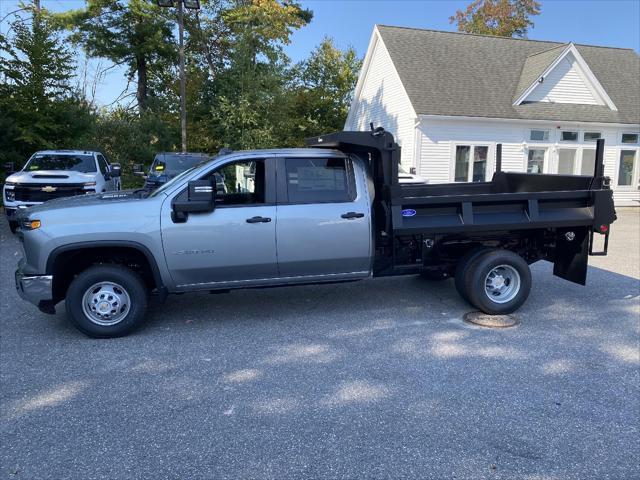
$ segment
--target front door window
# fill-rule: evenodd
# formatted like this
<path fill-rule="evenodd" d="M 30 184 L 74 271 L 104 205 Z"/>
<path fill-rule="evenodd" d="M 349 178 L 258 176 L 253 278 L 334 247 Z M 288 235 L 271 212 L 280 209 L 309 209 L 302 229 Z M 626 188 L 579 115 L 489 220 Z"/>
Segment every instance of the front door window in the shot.
<path fill-rule="evenodd" d="M 558 167 L 557 172 L 558 174 L 571 175 L 575 173 L 575 167 L 576 149 L 563 148 L 558 150 Z"/>
<path fill-rule="evenodd" d="M 580 175 L 593 176 L 595 168 L 595 149 L 582 149 L 582 157 Z"/>
<path fill-rule="evenodd" d="M 636 150 L 621 150 L 619 162 L 618 181 L 618 186 L 631 186 L 635 183 L 633 181 L 637 168 L 637 159 Z"/>
<path fill-rule="evenodd" d="M 530 148 L 528 154 L 527 173 L 533 173 L 540 174 L 544 172 L 544 165 L 545 161 L 546 149 L 540 148 Z"/>

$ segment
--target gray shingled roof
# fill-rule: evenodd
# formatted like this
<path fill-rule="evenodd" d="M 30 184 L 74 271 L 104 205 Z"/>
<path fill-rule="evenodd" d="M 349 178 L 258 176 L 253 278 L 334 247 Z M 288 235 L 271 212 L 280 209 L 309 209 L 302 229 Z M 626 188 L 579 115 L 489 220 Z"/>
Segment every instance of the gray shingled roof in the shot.
<path fill-rule="evenodd" d="M 519 83 L 514 95 L 514 101 L 518 99 L 524 92 L 527 89 L 543 74 L 568 46 L 566 43 L 565 44 L 529 55 L 526 59 L 522 70 Z"/>
<path fill-rule="evenodd" d="M 514 107 L 513 103 L 519 92 L 524 91 L 560 54 L 567 44 L 396 27 L 378 25 L 378 29 L 417 114 L 570 121 L 640 124 L 640 58 L 633 50 L 615 48 L 575 45 L 578 50 L 618 109 L 614 111 L 602 106 L 566 104 L 526 104 Z"/>

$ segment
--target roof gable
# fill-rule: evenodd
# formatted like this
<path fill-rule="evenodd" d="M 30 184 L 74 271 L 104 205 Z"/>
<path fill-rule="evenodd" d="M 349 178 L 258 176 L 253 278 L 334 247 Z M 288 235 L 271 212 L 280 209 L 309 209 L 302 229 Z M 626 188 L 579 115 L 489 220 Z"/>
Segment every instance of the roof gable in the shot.
<path fill-rule="evenodd" d="M 572 43 L 564 46 L 555 48 L 528 56 L 524 65 L 518 89 L 526 86 L 515 101 L 513 106 L 533 102 L 544 102 L 595 105 L 605 105 L 612 110 L 618 110 L 598 80 L 573 44 Z M 542 66 L 544 69 L 536 75 Z"/>
<path fill-rule="evenodd" d="M 385 26 L 378 25 L 377 28 L 416 112 L 420 115 L 434 115 L 609 123 L 640 124 L 640 58 L 633 50 L 559 43 Z M 617 110 L 612 110 L 606 103 L 590 105 L 546 102 L 514 104 L 517 99 L 554 63 L 570 45 L 572 55 L 582 59 L 588 70 Z"/>

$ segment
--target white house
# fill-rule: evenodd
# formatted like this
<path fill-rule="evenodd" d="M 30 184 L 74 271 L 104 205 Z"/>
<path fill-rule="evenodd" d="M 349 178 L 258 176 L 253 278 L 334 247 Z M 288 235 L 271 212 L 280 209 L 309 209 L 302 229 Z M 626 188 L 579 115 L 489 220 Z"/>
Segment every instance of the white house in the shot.
<path fill-rule="evenodd" d="M 592 174 L 595 154 L 595 139 L 605 138 L 605 174 L 611 178 L 617 205 L 640 205 L 639 177 L 640 173 L 640 57 L 632 50 L 384 26 L 379 25 L 374 28 L 344 130 L 366 130 L 371 122 L 392 132 L 402 148 L 402 164 L 433 183 L 479 181 L 490 179 L 495 167 L 495 144 L 503 143 L 503 170 L 555 173 Z"/>

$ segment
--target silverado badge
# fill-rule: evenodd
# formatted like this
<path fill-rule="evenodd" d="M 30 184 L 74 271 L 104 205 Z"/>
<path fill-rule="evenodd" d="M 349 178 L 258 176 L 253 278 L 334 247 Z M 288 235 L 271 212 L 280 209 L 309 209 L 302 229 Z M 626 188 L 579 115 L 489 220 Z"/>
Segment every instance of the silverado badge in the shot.
<path fill-rule="evenodd" d="M 51 193 L 56 191 L 57 189 L 57 187 L 50 186 L 46 186 L 41 188 L 41 191 L 48 193 Z"/>

